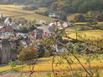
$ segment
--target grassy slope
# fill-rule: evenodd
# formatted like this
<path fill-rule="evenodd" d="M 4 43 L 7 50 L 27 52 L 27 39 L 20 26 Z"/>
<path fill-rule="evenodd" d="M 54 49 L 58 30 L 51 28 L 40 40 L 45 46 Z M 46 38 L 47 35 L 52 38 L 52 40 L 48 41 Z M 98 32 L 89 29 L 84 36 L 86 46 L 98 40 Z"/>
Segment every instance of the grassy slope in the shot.
<path fill-rule="evenodd" d="M 52 71 L 52 57 L 48 58 L 44 58 L 40 59 L 39 63 L 37 63 L 34 70 L 39 72 L 40 71 Z M 66 61 L 63 59 L 59 57 L 57 57 L 55 58 L 54 69 L 59 71 L 62 70 L 60 71 L 64 70 L 67 70 L 68 65 Z M 102 64 L 103 62 L 102 57 L 103 59 L 103 55 L 99 55 L 99 59 L 95 58 L 91 61 L 92 68 L 96 68 L 101 67 L 101 70 L 103 68 Z M 85 55 L 77 55 L 82 64 L 87 68 L 88 68 L 87 59 L 90 58 Z M 77 70 L 82 68 L 78 63 L 78 61 L 72 56 L 68 57 L 71 58 L 73 61 L 72 66 L 73 70 Z M 17 65 L 16 68 L 17 71 L 22 71 L 26 72 L 30 71 L 30 66 L 26 65 L 22 65 L 24 66 L 23 71 L 21 67 L 23 66 L 21 65 Z M 0 72 L 11 70 L 11 67 L 9 66 L 3 66 L 5 67 L 0 67 Z M 62 64 L 56 65 L 57 62 L 60 62 L 61 60 Z"/>
<path fill-rule="evenodd" d="M 52 21 L 53 19 L 49 17 L 44 16 L 36 14 L 35 15 L 35 11 L 27 11 L 22 9 L 23 6 L 21 4 L 20 6 L 16 5 L 0 5 L 0 10 L 2 14 L 8 16 L 12 16 L 13 19 L 17 18 L 21 18 L 21 17 L 25 18 L 29 20 L 38 20 L 36 21 L 41 20 L 46 20 L 48 22 Z M 44 8 L 40 9 L 43 10 L 43 9 Z M 36 9 L 36 11 L 37 11 L 37 10 Z M 21 16 L 22 15 L 24 16 Z"/>

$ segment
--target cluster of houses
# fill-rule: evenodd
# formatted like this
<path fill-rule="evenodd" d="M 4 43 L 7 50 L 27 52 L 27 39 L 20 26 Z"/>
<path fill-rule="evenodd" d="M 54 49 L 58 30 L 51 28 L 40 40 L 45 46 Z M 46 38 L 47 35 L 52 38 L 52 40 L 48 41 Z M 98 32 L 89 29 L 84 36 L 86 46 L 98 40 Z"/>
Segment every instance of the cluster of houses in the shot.
<path fill-rule="evenodd" d="M 27 33 L 16 32 L 15 29 L 16 25 L 14 24 L 10 24 L 12 23 L 14 23 L 10 21 L 9 18 L 6 18 L 3 25 L 0 25 L 0 64 L 7 63 L 11 60 L 13 60 L 17 59 L 17 54 L 12 51 L 16 49 L 17 49 L 19 45 L 19 43 L 23 45 L 25 47 L 26 47 L 32 43 L 33 41 L 41 39 L 44 37 L 49 37 L 50 35 L 56 28 L 61 29 L 66 28 L 72 24 L 65 22 L 60 22 L 57 20 L 47 25 L 46 25 L 43 23 L 36 27 L 36 29 L 34 29 L 34 30 Z M 24 39 L 19 39 L 22 37 Z"/>

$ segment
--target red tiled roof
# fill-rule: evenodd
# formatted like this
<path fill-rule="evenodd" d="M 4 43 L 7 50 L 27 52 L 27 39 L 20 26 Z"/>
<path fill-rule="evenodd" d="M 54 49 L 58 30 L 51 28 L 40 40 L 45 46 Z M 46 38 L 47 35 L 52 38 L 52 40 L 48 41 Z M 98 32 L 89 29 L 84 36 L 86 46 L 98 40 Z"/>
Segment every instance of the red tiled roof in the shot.
<path fill-rule="evenodd" d="M 0 27 L 0 32 L 13 32 L 13 28 L 10 26 L 5 26 L 1 28 Z"/>

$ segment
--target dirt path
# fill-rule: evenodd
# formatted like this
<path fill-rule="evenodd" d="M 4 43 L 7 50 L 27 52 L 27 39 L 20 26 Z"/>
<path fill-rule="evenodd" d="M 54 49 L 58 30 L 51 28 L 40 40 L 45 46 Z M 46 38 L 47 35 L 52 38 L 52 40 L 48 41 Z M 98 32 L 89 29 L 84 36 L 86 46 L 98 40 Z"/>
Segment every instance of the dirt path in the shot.
<path fill-rule="evenodd" d="M 29 77 L 29 74 L 31 73 L 15 73 L 17 72 L 13 73 L 15 72 L 9 72 L 11 73 L 6 73 L 0 74 L 0 77 Z M 32 77 L 45 77 L 49 74 L 51 73 L 49 72 L 36 72 L 32 74 Z"/>

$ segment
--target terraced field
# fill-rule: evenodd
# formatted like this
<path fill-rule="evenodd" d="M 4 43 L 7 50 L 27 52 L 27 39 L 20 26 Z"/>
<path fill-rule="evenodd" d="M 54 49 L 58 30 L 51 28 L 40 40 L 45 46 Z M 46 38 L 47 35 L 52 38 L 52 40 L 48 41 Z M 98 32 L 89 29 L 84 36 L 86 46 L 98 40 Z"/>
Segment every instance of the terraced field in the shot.
<path fill-rule="evenodd" d="M 68 32 L 68 36 L 74 39 L 76 39 L 76 38 L 80 40 L 92 40 L 96 41 L 99 40 L 103 40 L 103 31 L 101 30 L 89 30 L 85 31 L 82 31 L 74 32 L 70 34 Z"/>
<path fill-rule="evenodd" d="M 35 66 L 34 70 L 35 72 L 34 73 L 34 77 L 36 73 L 36 75 L 39 75 L 35 77 L 41 77 L 43 75 L 45 77 L 46 77 L 47 73 L 50 72 L 51 74 L 52 70 L 52 59 L 53 61 L 52 57 L 48 58 L 44 58 L 40 59 L 39 60 Z M 57 56 L 56 58 L 55 56 L 55 60 L 53 66 L 54 66 L 54 70 L 60 72 L 65 72 L 63 71 L 68 72 L 71 70 L 69 70 L 69 66 L 66 61 L 67 60 L 62 59 L 62 58 Z M 5 75 L 14 75 L 16 77 L 20 77 L 18 76 L 17 76 L 15 74 L 21 75 L 20 74 L 20 72 L 24 72 L 24 74 L 28 74 L 26 76 L 28 77 L 29 73 L 31 70 L 33 66 L 34 65 L 29 66 L 31 65 L 25 65 L 27 64 L 23 65 L 17 65 L 15 68 L 15 70 L 18 72 L 12 72 L 11 73 L 4 74 L 4 77 L 9 77 Z M 96 58 L 94 57 L 97 55 L 93 55 L 91 56 L 95 58 L 94 59 L 91 60 L 91 65 L 92 69 L 96 69 L 101 70 L 100 74 L 101 76 L 99 77 L 102 77 L 103 69 L 102 71 L 103 65 L 102 67 L 103 59 L 102 61 L 103 55 L 98 55 L 98 58 Z M 72 69 L 73 71 L 77 71 L 82 70 L 83 73 L 83 68 L 82 67 L 78 62 L 73 56 L 71 56 L 67 58 L 71 58 L 73 61 L 72 65 L 71 63 Z M 84 66 L 87 70 L 89 67 L 88 60 L 89 56 L 85 55 L 76 55 L 81 62 Z M 4 67 L 0 67 L 0 72 L 4 72 L 5 70 L 5 73 L 8 72 L 10 72 L 11 69 L 13 69 L 9 66 L 2 66 Z M 63 64 L 57 64 L 60 60 L 62 63 Z"/>
<path fill-rule="evenodd" d="M 53 19 L 49 17 L 44 16 L 36 14 L 35 15 L 35 11 L 36 11 L 38 10 L 31 11 L 23 10 L 22 7 L 24 6 L 20 5 L 21 6 L 15 5 L 0 5 L 0 13 L 4 15 L 5 16 L 10 16 L 14 19 L 23 17 L 24 18 L 28 20 L 37 20 L 35 21 L 42 20 L 46 20 L 48 22 L 52 21 Z M 42 8 L 42 10 L 43 10 L 43 9 Z"/>
<path fill-rule="evenodd" d="M 38 71 L 52 71 L 52 65 L 53 57 L 48 57 L 50 58 L 42 58 L 38 60 L 36 66 L 35 64 L 35 69 L 33 70 Z M 58 56 L 56 56 L 54 60 L 54 67 L 55 71 L 57 71 L 61 70 L 61 71 L 69 69 L 67 68 L 68 66 L 68 64 L 66 60 Z M 91 60 L 92 58 L 91 62 L 92 68 L 101 67 L 102 70 L 103 67 L 102 65 L 103 61 L 102 59 L 103 57 L 102 53 L 101 55 L 96 54 L 94 55 L 90 55 L 92 56 Z M 80 65 L 75 57 L 71 55 L 72 56 L 68 56 L 68 60 L 70 58 L 74 61 L 71 63 L 73 70 L 81 69 L 82 68 L 81 65 Z M 87 68 L 88 68 L 88 63 L 87 62 L 89 61 L 87 61 L 89 57 L 90 56 L 84 55 L 80 55 L 76 54 L 76 55 L 82 64 Z M 24 67 L 22 71 L 22 67 L 21 69 L 22 65 L 17 65 L 15 68 L 16 70 L 25 72 L 29 72 L 31 69 L 30 70 L 30 65 L 25 64 L 25 65 L 22 66 Z M 11 68 L 9 65 L 7 66 L 0 67 L 0 72 L 11 70 Z M 58 63 L 58 62 L 62 62 L 63 63 Z M 98 59 L 97 57 L 98 55 Z M 31 66 L 33 66 L 32 64 Z"/>

